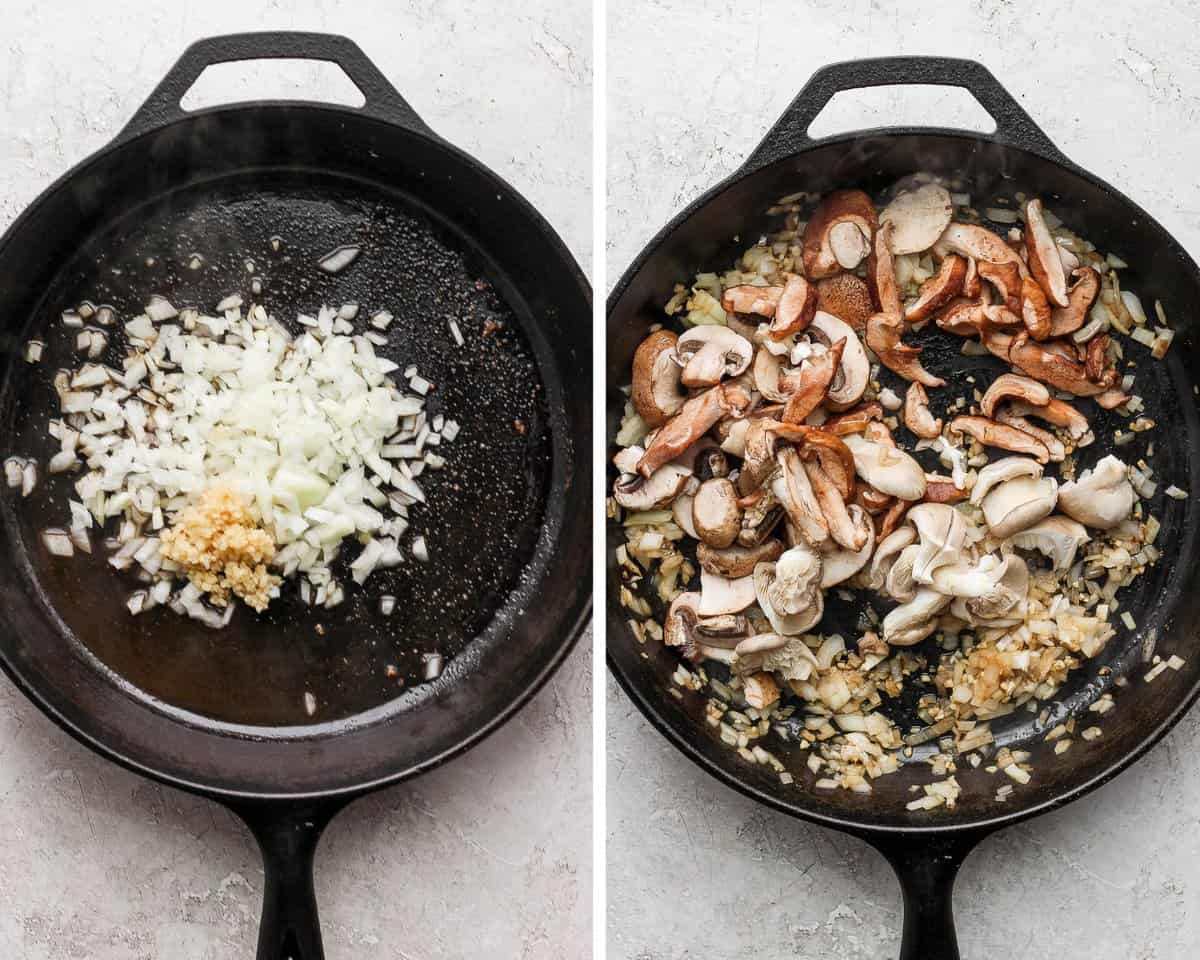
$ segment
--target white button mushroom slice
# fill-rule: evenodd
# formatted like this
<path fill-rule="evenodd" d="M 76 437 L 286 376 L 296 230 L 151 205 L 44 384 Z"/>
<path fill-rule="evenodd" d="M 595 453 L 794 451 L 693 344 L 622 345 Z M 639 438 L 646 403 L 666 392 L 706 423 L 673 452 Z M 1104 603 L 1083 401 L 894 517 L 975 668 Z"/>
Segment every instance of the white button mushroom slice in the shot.
<path fill-rule="evenodd" d="M 673 517 L 677 525 L 692 539 L 699 540 L 700 536 L 693 525 L 693 510 L 694 494 L 688 493 L 686 487 L 672 502 L 671 506 Z"/>
<path fill-rule="evenodd" d="M 739 613 L 756 601 L 755 586 L 752 576 L 735 579 L 728 579 L 701 569 L 701 597 L 698 611 L 702 617 L 711 617 L 726 614 Z"/>
<path fill-rule="evenodd" d="M 705 324 L 693 328 L 680 335 L 675 346 L 675 356 L 682 369 L 680 380 L 683 385 L 690 387 L 714 386 L 724 378 L 737 376 L 748 368 L 755 349 L 750 342 L 726 326 L 714 324 Z"/>
<path fill-rule="evenodd" d="M 1013 456 L 992 461 L 980 470 L 971 493 L 970 502 L 976 505 L 980 504 L 988 493 L 999 483 L 1019 477 L 1041 478 L 1043 471 L 1042 465 L 1032 458 Z"/>
<path fill-rule="evenodd" d="M 680 385 L 681 370 L 675 360 L 676 335 L 672 331 L 658 330 L 646 337 L 637 348 L 633 359 L 631 400 L 636 411 L 651 428 L 660 426 L 680 410 L 687 398 Z"/>
<path fill-rule="evenodd" d="M 703 636 L 699 629 L 702 622 L 701 595 L 692 591 L 680 594 L 673 600 L 664 623 L 663 640 L 665 645 L 679 648 L 686 659 L 695 662 L 705 659 L 713 659 L 732 664 L 735 656 L 732 643 L 722 646 L 716 638 Z"/>
<path fill-rule="evenodd" d="M 1012 536 L 1006 542 L 1014 547 L 1027 550 L 1037 550 L 1050 559 L 1055 570 L 1069 569 L 1074 563 L 1078 548 L 1089 541 L 1089 537 L 1083 525 L 1065 516 L 1052 515 Z"/>
<path fill-rule="evenodd" d="M 991 535 L 997 539 L 1005 539 L 1027 528 L 1050 514 L 1054 509 L 1058 495 L 1058 484 L 1054 478 L 1017 477 L 1003 482 L 992 489 L 981 501 L 981 508 Z"/>
<path fill-rule="evenodd" d="M 1086 470 L 1075 480 L 1064 484 L 1058 494 L 1058 507 L 1065 514 L 1089 527 L 1105 530 L 1110 529 L 1128 517 L 1133 506 L 1135 493 L 1129 479 L 1126 465 L 1114 455 L 1108 455 L 1100 460 L 1093 469 Z"/>
<path fill-rule="evenodd" d="M 671 503 L 687 484 L 692 471 L 669 462 L 658 469 L 647 479 L 638 474 L 623 474 L 614 485 L 614 497 L 619 505 L 628 510 L 639 511 L 656 509 Z"/>
<path fill-rule="evenodd" d="M 771 673 L 786 681 L 806 681 L 812 676 L 817 667 L 816 657 L 801 637 L 782 636 L 776 632 L 752 636 L 740 642 L 736 649 L 736 658 L 732 667 L 734 672 L 741 675 L 759 672 Z"/>
<path fill-rule="evenodd" d="M 820 587 L 822 563 L 819 554 L 808 546 L 801 545 L 784 552 L 776 562 L 764 562 L 756 566 L 752 578 L 759 606 L 777 633 L 789 636 L 801 634 L 819 622 L 823 613 L 823 597 Z"/>
<path fill-rule="evenodd" d="M 910 646 L 920 642 L 933 633 L 937 625 L 937 617 L 950 603 L 950 599 L 933 589 L 923 588 L 918 590 L 912 599 L 895 608 L 885 616 L 882 625 L 882 639 L 891 646 Z"/>
<path fill-rule="evenodd" d="M 821 589 L 827 589 L 845 581 L 859 572 L 869 562 L 875 544 L 874 527 L 870 517 L 862 507 L 857 504 L 851 504 L 848 508 L 849 517 L 856 530 L 862 531 L 863 546 L 856 551 L 830 543 L 822 552 L 822 570 Z"/>
<path fill-rule="evenodd" d="M 853 454 L 857 474 L 878 491 L 903 500 L 916 501 L 925 495 L 926 483 L 924 470 L 917 461 L 901 450 L 851 434 L 842 438 Z"/>
<path fill-rule="evenodd" d="M 907 524 L 894 531 L 878 543 L 866 577 L 866 584 L 871 590 L 883 591 L 887 575 L 899 554 L 906 548 L 914 543 L 917 537 L 915 529 Z"/>
<path fill-rule="evenodd" d="M 848 409 L 858 403 L 865 391 L 870 378 L 870 365 L 862 343 L 850 325 L 832 314 L 818 310 L 808 328 L 808 335 L 828 348 L 839 341 L 845 341 L 840 363 L 825 395 L 825 404 L 832 410 L 838 411 Z"/>
<path fill-rule="evenodd" d="M 949 192 L 938 183 L 926 183 L 913 190 L 905 190 L 897 193 L 878 215 L 880 223 L 892 223 L 893 229 L 890 245 L 893 254 L 899 255 L 923 252 L 934 245 L 951 221 L 953 213 L 953 204 Z"/>
<path fill-rule="evenodd" d="M 959 562 L 962 558 L 967 539 L 967 523 L 963 513 L 948 504 L 922 503 L 909 510 L 906 519 L 916 528 L 919 538 L 918 551 L 914 559 L 913 576 L 918 583 L 929 585 L 933 582 L 933 574 L 939 567 Z"/>
<path fill-rule="evenodd" d="M 1066 273 L 1056 244 L 1045 221 L 1040 199 L 1035 198 L 1028 201 L 1025 206 L 1026 222 L 1025 239 L 1030 271 L 1049 299 L 1057 306 L 1065 308 L 1068 304 Z"/>
<path fill-rule="evenodd" d="M 700 540 L 711 546 L 721 548 L 731 546 L 741 528 L 742 509 L 739 505 L 737 492 L 732 482 L 726 478 L 715 477 L 701 483 L 693 499 L 692 524 Z"/>

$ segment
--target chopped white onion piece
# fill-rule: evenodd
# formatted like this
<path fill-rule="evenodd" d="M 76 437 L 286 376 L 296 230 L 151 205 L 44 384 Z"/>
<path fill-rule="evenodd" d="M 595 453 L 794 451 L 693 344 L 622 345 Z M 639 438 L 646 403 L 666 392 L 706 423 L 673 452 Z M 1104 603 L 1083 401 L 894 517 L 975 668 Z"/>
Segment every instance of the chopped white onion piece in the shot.
<path fill-rule="evenodd" d="M 335 249 L 321 259 L 318 263 L 319 268 L 327 273 L 336 274 L 341 272 L 356 260 L 361 251 L 357 246 L 345 245 Z"/>
<path fill-rule="evenodd" d="M 379 609 L 382 616 L 390 616 L 394 611 L 396 603 L 396 597 L 389 595 L 384 595 L 380 597 Z"/>
<path fill-rule="evenodd" d="M 415 558 L 419 561 L 424 562 L 428 562 L 430 557 L 424 536 L 422 535 L 414 539 L 412 546 L 412 551 Z"/>
<path fill-rule="evenodd" d="M 43 341 L 36 339 L 32 339 L 25 345 L 24 357 L 25 361 L 32 364 L 38 363 L 42 356 L 45 346 Z"/>
<path fill-rule="evenodd" d="M 70 557 L 74 555 L 74 546 L 70 537 L 66 532 L 58 528 L 50 528 L 43 531 L 41 536 L 43 544 L 50 554 L 57 557 Z"/>

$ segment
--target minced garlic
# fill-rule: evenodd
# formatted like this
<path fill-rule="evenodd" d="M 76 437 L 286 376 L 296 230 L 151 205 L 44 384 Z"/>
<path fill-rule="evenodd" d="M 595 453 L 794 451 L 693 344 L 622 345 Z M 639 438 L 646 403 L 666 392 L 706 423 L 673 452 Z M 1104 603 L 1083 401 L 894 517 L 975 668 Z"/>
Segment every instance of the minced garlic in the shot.
<path fill-rule="evenodd" d="M 197 588 L 208 594 L 212 603 L 224 607 L 231 592 L 242 598 L 249 606 L 260 612 L 268 606 L 271 589 L 281 580 L 267 571 L 267 564 L 275 555 L 275 544 L 270 535 L 258 525 L 250 513 L 243 497 L 227 487 L 215 487 L 204 492 L 196 503 L 180 513 L 173 526 L 161 533 L 161 552 L 164 557 L 178 564 Z"/>

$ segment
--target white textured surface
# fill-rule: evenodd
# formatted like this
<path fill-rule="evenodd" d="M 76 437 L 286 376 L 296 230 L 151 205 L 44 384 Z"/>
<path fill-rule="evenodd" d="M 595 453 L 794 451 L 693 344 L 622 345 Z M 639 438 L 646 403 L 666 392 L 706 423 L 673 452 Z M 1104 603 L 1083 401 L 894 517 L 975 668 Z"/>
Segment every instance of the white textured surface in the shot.
<path fill-rule="evenodd" d="M 1200 8 L 1183 0 L 1137 4 L 1076 0 L 1040 5 L 1002 0 L 920 5 L 852 0 L 797 0 L 703 4 L 678 0 L 609 0 L 609 284 L 613 283 L 638 250 L 680 207 L 736 168 L 814 70 L 825 62 L 868 56 L 927 53 L 976 57 L 989 66 L 1067 155 L 1139 201 L 1194 253 L 1200 253 L 1200 187 L 1194 172 L 1200 149 L 1200 62 L 1195 46 Z M 898 946 L 900 894 L 885 862 L 864 844 L 765 810 L 701 773 L 651 728 L 610 679 L 608 702 L 608 833 L 609 957 L 613 960 L 810 960 L 895 957 Z M 1200 715 L 1194 714 L 1129 774 L 1062 811 L 1000 834 L 969 858 L 957 884 L 956 906 L 962 951 L 969 960 L 1014 956 L 1131 960 L 1171 960 L 1193 956 L 1200 926 L 1196 905 L 1200 884 Z M 951 126 L 979 115 L 954 97 L 926 92 L 914 97 L 880 93 L 837 104 L 824 132 L 921 118 Z"/>
<path fill-rule="evenodd" d="M 6 226 L 47 183 L 113 137 L 188 42 L 205 35 L 252 29 L 317 29 L 345 33 L 355 38 L 433 128 L 501 173 L 549 218 L 586 268 L 590 258 L 590 16 L 585 6 L 538 0 L 497 21 L 488 3 L 371 4 L 210 0 L 203 4 L 150 4 L 109 0 L 101 12 L 92 4 L 4 2 L 0 45 L 0 227 Z M 590 952 L 590 642 L 586 637 L 562 671 L 516 719 L 471 753 L 413 783 L 360 800 L 335 820 L 318 850 L 317 885 L 329 957 L 416 960 L 476 956 L 560 959 Z M 249 835 L 221 807 L 146 782 L 98 759 L 53 726 L 5 681 L 0 681 L 0 955 L 16 959 L 231 960 L 253 956 L 262 886 L 259 856 Z M 274 73 L 256 68 L 228 92 L 253 97 Z M 321 92 L 301 69 L 296 93 L 318 99 Z"/>

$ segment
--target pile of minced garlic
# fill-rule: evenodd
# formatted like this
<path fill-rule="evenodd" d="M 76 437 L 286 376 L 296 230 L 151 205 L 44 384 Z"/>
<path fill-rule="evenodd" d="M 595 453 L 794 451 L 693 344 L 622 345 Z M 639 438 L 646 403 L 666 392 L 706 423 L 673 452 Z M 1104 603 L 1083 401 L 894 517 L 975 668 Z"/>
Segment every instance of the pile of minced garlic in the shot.
<path fill-rule="evenodd" d="M 268 606 L 272 590 L 281 578 L 268 572 L 267 566 L 276 553 L 272 537 L 256 523 L 244 498 L 228 487 L 217 486 L 202 493 L 197 502 L 180 513 L 173 526 L 162 531 L 160 551 L 163 557 L 176 563 L 198 589 L 205 593 L 214 605 L 225 606 L 231 593 L 240 597 L 250 606 L 261 613 Z"/>

